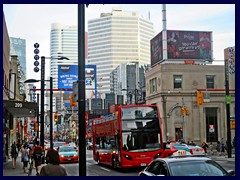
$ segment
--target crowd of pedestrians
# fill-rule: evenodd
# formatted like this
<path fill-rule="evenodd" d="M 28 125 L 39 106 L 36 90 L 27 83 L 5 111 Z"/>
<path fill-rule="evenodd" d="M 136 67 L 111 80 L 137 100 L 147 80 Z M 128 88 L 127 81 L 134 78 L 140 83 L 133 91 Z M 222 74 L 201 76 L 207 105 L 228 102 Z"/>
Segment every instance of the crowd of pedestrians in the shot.
<path fill-rule="evenodd" d="M 219 141 L 218 140 L 215 146 L 211 141 L 208 145 L 206 142 L 203 142 L 201 145 L 201 146 L 204 150 L 204 151 L 207 155 L 208 151 L 210 155 L 214 155 L 215 153 L 213 152 L 217 152 L 217 155 L 222 156 L 222 155 L 226 155 L 228 147 L 227 145 L 227 141 L 225 142 L 223 138 Z M 231 149 L 235 148 L 235 137 L 234 137 L 231 143 Z M 191 142 L 187 142 L 188 145 L 191 145 L 195 146 L 196 145 L 192 140 Z M 178 141 L 175 143 L 182 143 L 184 142 Z"/>
<path fill-rule="evenodd" d="M 44 150 L 40 145 L 39 147 L 39 142 L 37 141 L 36 140 L 32 148 L 27 144 L 29 143 L 25 143 L 19 148 L 14 141 L 12 145 L 11 146 L 11 150 L 12 164 L 12 168 L 16 170 L 16 160 L 19 155 L 20 155 L 22 164 L 23 164 L 22 168 L 24 173 L 29 173 L 29 166 L 32 160 L 35 165 L 36 171 L 36 175 L 39 176 L 67 176 L 67 172 L 65 168 L 64 167 L 60 165 L 60 158 L 57 150 L 51 149 L 49 149 L 46 156 L 46 165 L 41 166 L 43 165 L 41 164 L 45 164 Z"/>

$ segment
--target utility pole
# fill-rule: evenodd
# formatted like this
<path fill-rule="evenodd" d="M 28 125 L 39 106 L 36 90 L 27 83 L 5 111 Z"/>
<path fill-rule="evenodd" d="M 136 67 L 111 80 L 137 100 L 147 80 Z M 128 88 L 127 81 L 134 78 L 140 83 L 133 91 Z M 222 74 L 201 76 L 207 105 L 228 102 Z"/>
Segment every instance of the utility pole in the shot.
<path fill-rule="evenodd" d="M 44 150 L 44 88 L 45 72 L 45 56 L 41 56 L 41 119 L 40 117 L 41 121 L 41 125 L 40 132 L 41 130 L 40 137 L 40 144 Z"/>
<path fill-rule="evenodd" d="M 184 112 L 182 116 L 182 133 L 183 141 L 185 141 L 184 138 L 185 131 L 184 133 L 185 130 L 184 125 L 185 112 L 184 103 L 184 98 L 182 98 L 182 109 L 184 109 Z"/>
<path fill-rule="evenodd" d="M 232 154 L 231 156 L 232 152 L 230 151 L 232 151 L 231 146 L 231 137 L 230 120 L 230 108 L 231 98 L 229 94 L 229 72 L 228 67 L 229 69 L 228 63 L 228 59 L 225 59 L 225 86 L 226 90 L 225 88 L 226 94 L 226 108 L 227 124 L 227 146 L 228 158 L 231 158 Z"/>
<path fill-rule="evenodd" d="M 37 133 L 37 137 L 36 135 L 37 139 L 38 142 L 39 137 L 39 92 L 37 95 L 37 102 L 38 106 L 37 111 L 37 127 L 38 125 Z"/>
<path fill-rule="evenodd" d="M 85 136 L 86 132 L 85 123 L 85 5 L 83 4 L 78 4 L 78 130 L 79 160 L 79 176 L 86 176 L 86 143 Z"/>

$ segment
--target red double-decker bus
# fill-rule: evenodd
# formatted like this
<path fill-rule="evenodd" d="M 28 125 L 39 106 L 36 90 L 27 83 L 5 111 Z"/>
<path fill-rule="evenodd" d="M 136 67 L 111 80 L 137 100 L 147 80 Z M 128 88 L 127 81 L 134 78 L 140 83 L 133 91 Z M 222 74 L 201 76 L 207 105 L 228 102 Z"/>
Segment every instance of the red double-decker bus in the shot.
<path fill-rule="evenodd" d="M 118 106 L 117 111 L 110 115 L 105 116 L 98 118 L 92 119 L 93 125 L 93 154 L 94 160 L 99 163 L 109 165 L 115 168 L 124 168 L 146 166 L 154 159 L 158 157 L 165 157 L 171 154 L 173 152 L 164 150 L 163 138 L 162 133 L 162 124 L 157 106 L 153 105 L 140 104 L 138 105 L 128 105 Z"/>

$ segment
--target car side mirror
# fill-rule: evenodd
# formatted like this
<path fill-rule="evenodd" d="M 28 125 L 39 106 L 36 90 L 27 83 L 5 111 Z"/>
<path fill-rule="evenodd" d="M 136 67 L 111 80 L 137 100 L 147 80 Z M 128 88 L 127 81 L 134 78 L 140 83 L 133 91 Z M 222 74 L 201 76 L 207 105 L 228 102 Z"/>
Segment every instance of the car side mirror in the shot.
<path fill-rule="evenodd" d="M 233 170 L 229 170 L 227 171 L 231 176 L 235 176 L 235 171 Z"/>

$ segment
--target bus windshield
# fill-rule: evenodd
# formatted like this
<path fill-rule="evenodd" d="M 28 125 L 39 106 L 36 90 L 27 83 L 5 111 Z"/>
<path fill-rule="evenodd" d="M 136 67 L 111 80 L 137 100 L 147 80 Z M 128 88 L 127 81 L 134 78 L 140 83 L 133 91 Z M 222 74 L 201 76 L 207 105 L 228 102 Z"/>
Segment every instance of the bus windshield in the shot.
<path fill-rule="evenodd" d="M 157 108 L 149 107 L 134 107 L 130 108 L 122 108 L 122 142 L 123 150 L 131 152 L 143 152 L 156 150 L 161 148 L 160 126 L 158 117 Z"/>

